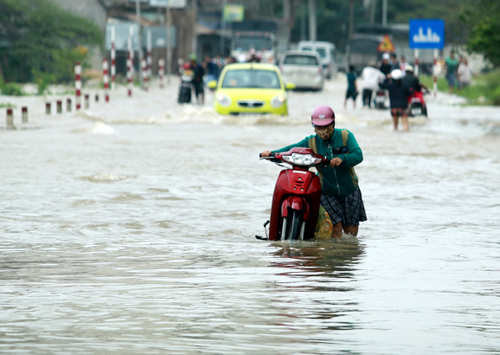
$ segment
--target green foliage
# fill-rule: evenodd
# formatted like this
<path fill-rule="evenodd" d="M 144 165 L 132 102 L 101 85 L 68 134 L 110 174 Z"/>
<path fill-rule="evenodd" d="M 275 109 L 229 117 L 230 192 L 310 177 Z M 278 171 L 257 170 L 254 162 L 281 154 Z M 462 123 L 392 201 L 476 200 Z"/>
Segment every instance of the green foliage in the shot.
<path fill-rule="evenodd" d="M 34 82 L 37 84 L 38 88 L 38 95 L 43 95 L 46 91 L 49 85 L 55 82 L 55 74 L 43 73 L 35 69 L 33 70 Z"/>
<path fill-rule="evenodd" d="M 69 81 L 73 75 L 75 61 L 79 60 L 85 62 L 88 55 L 88 51 L 85 46 L 101 45 L 103 41 L 103 36 L 99 28 L 88 20 L 81 18 L 63 10 L 49 0 L 0 0 L 0 30 L 9 38 L 10 46 L 0 49 L 0 58 L 4 59 L 1 63 L 4 75 L 6 80 L 22 82 L 31 81 L 37 73 L 53 74 L 55 81 L 60 82 Z"/>
<path fill-rule="evenodd" d="M 500 67 L 500 2 L 497 0 L 478 0 L 467 10 L 463 12 L 462 19 L 470 26 L 470 32 L 468 37 L 467 48 L 469 51 L 483 54 L 491 63 L 495 67 Z"/>
<path fill-rule="evenodd" d="M 419 76 L 420 81 L 428 88 L 433 91 L 434 80 L 433 82 L 433 76 Z M 443 77 L 438 77 L 437 80 L 437 85 L 438 91 L 448 91 L 448 87 L 447 80 Z"/>
<path fill-rule="evenodd" d="M 454 89 L 453 92 L 468 99 L 469 103 L 474 104 L 500 105 L 500 70 L 497 70 L 474 77 L 473 81 L 468 87 L 461 89 Z M 420 81 L 431 90 L 433 86 L 433 78 L 430 76 L 420 76 Z M 438 78 L 438 91 L 448 92 L 448 85 L 445 78 Z"/>
<path fill-rule="evenodd" d="M 24 94 L 22 90 L 21 86 L 15 83 L 6 83 L 8 84 L 4 84 L 2 88 L 2 95 L 13 96 L 23 96 Z"/>
<path fill-rule="evenodd" d="M 13 104 L 9 103 L 0 103 L 0 108 L 16 108 L 17 106 Z"/>

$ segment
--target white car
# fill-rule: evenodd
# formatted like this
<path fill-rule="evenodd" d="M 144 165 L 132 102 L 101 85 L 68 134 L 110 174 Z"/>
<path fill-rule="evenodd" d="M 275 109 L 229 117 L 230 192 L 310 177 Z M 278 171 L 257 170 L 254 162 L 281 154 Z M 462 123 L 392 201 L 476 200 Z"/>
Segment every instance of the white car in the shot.
<path fill-rule="evenodd" d="M 318 52 L 321 58 L 323 65 L 323 71 L 325 76 L 328 80 L 336 76 L 338 71 L 336 59 L 336 49 L 334 44 L 329 42 L 315 41 L 317 42 L 305 41 L 300 41 L 298 45 L 299 50 L 309 51 L 313 51 Z"/>
<path fill-rule="evenodd" d="M 302 89 L 323 90 L 324 78 L 321 59 L 318 53 L 307 51 L 287 51 L 282 55 L 279 66 L 284 82 L 294 82 L 296 89 Z"/>

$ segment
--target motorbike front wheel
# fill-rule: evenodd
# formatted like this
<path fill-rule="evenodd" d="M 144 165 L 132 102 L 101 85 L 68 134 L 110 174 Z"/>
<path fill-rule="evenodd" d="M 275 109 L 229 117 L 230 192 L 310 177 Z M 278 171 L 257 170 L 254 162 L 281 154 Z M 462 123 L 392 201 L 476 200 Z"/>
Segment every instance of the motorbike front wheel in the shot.
<path fill-rule="evenodd" d="M 288 217 L 283 219 L 283 226 L 282 231 L 281 240 L 296 240 L 303 239 L 304 227 L 304 223 L 302 219 L 302 215 L 300 211 L 292 210 Z"/>

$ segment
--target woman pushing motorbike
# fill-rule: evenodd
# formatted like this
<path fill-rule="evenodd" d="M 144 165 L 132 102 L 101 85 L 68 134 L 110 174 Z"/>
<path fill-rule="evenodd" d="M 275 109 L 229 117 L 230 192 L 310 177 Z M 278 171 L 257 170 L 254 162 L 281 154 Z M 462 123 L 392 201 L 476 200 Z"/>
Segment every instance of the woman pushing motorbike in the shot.
<path fill-rule="evenodd" d="M 363 154 L 353 134 L 345 129 L 335 129 L 335 113 L 329 106 L 317 106 L 312 113 L 311 120 L 316 134 L 307 137 L 299 142 L 274 151 L 265 150 L 260 154 L 263 158 L 275 153 L 285 152 L 295 147 L 311 148 L 316 154 L 321 155 L 330 160 L 330 166 L 317 168 L 321 183 L 321 206 L 327 211 L 333 225 L 332 238 L 342 238 L 342 232 L 356 236 L 358 232 L 359 222 L 367 220 L 361 192 L 358 185 L 358 177 L 352 168 L 363 161 Z"/>

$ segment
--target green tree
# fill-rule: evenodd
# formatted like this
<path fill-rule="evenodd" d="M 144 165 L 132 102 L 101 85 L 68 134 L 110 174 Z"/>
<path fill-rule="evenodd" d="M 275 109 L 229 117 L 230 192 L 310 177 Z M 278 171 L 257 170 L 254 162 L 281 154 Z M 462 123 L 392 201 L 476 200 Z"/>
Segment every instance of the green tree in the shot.
<path fill-rule="evenodd" d="M 87 46 L 103 45 L 103 35 L 99 28 L 88 20 L 74 15 L 64 10 L 49 0 L 0 0 L 0 36 L 7 40 L 8 45 L 0 48 L 0 75 L 3 75 L 6 81 L 14 81 L 25 82 L 32 81 L 35 76 L 42 81 L 51 76 L 58 82 L 72 80 L 75 60 L 84 62 L 88 56 Z"/>
<path fill-rule="evenodd" d="M 462 18 L 469 26 L 469 34 L 467 44 L 467 50 L 483 54 L 491 63 L 495 67 L 500 67 L 500 2 L 497 0 L 479 0 L 474 3 L 472 7 L 464 11 Z"/>

